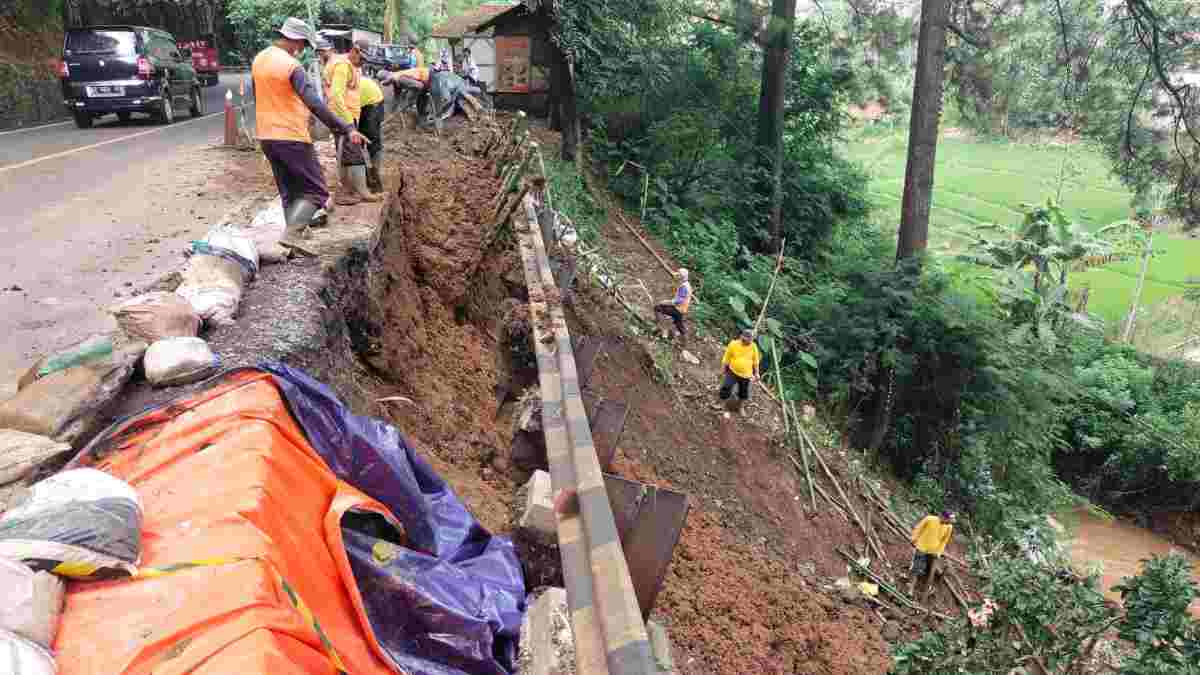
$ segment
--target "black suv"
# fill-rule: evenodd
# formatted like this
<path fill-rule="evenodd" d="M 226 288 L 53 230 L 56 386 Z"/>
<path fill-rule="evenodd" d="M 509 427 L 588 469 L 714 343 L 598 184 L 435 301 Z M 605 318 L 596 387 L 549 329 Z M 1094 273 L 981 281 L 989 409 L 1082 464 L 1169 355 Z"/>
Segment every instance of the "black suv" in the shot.
<path fill-rule="evenodd" d="M 80 128 L 90 128 L 94 119 L 108 113 L 115 113 L 124 122 L 135 112 L 152 114 L 161 124 L 174 122 L 177 109 L 187 107 L 194 118 L 204 114 L 201 88 L 188 50 L 178 49 L 174 36 L 160 29 L 132 26 L 92 26 L 69 29 L 65 36 L 63 61 L 60 67 L 64 104 Z"/>

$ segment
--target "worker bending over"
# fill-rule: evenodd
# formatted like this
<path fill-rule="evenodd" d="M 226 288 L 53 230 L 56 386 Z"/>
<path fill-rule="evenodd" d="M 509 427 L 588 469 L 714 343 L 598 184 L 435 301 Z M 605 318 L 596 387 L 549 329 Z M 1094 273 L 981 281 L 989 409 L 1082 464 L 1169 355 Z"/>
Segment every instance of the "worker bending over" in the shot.
<path fill-rule="evenodd" d="M 947 546 L 951 539 L 956 515 L 949 511 L 944 511 L 939 515 L 929 515 L 922 519 L 912 531 L 911 540 L 915 548 L 913 556 L 907 594 L 912 595 L 915 588 L 919 583 L 923 596 L 928 596 L 932 587 L 932 580 Z"/>

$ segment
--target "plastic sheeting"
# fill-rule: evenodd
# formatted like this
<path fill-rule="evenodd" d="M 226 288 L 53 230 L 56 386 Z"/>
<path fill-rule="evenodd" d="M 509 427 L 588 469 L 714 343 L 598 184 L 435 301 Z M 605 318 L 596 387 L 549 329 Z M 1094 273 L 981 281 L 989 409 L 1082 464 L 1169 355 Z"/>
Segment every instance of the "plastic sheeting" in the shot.
<path fill-rule="evenodd" d="M 178 673 L 399 672 L 415 675 L 501 675 L 510 672 L 526 594 L 521 569 L 510 540 L 488 534 L 441 478 L 414 453 L 397 430 L 381 421 L 352 415 L 325 386 L 286 366 L 271 364 L 259 369 L 238 369 L 214 378 L 208 388 L 117 423 L 82 452 L 73 464 L 95 464 L 129 481 L 144 497 L 147 519 L 143 565 L 171 573 L 117 584 L 81 585 L 70 589 L 58 644 L 63 674 L 149 674 L 166 657 Z M 293 598 L 305 601 L 337 656 L 326 658 L 315 622 L 304 623 Z M 338 656 L 346 668 L 329 669 Z"/>
<path fill-rule="evenodd" d="M 453 113 L 454 107 L 461 99 L 464 93 L 468 93 L 469 86 L 463 78 L 451 72 L 443 71 L 438 71 L 431 74 L 430 79 L 430 90 L 434 106 L 435 115 L 444 118 Z"/>
<path fill-rule="evenodd" d="M 376 636 L 395 662 L 414 675 L 501 674 L 512 671 L 526 592 L 520 563 L 510 539 L 492 536 L 483 528 L 447 484 L 419 457 L 395 428 L 377 419 L 353 415 L 326 387 L 300 371 L 281 364 L 263 364 L 262 369 L 273 374 L 293 414 L 313 446 L 337 476 L 387 507 L 403 526 L 409 549 L 397 548 L 381 558 L 377 544 L 386 541 L 343 528 L 344 542 Z"/>

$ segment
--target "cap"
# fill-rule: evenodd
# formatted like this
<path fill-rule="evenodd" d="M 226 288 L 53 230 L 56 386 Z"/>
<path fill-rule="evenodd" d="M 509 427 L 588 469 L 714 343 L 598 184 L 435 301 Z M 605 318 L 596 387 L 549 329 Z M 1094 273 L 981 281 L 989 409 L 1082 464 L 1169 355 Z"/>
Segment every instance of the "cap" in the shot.
<path fill-rule="evenodd" d="M 318 40 L 315 33 L 309 24 L 301 20 L 294 17 L 288 17 L 276 32 L 284 37 L 288 39 L 306 41 L 316 49 Z"/>
<path fill-rule="evenodd" d="M 689 271 L 685 268 L 679 268 L 677 273 L 679 277 L 683 279 L 687 279 L 689 275 Z"/>
<path fill-rule="evenodd" d="M 361 38 L 353 41 L 353 47 L 361 51 L 367 51 L 372 44 L 366 39 Z"/>
<path fill-rule="evenodd" d="M 740 331 L 740 336 L 744 338 L 753 338 L 753 330 L 749 328 L 745 328 Z"/>

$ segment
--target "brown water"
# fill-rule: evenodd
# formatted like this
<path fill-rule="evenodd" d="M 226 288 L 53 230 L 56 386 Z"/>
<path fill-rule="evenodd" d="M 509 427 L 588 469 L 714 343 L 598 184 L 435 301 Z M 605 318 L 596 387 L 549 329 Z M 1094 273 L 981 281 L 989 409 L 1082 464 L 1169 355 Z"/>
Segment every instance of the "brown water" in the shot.
<path fill-rule="evenodd" d="M 1195 556 L 1191 555 L 1170 543 L 1167 539 L 1140 527 L 1118 520 L 1107 520 L 1086 511 L 1077 511 L 1066 518 L 1074 536 L 1069 544 L 1071 556 L 1077 566 L 1084 569 L 1090 563 L 1100 563 L 1103 567 L 1103 586 L 1108 597 L 1119 600 L 1119 594 L 1110 589 L 1124 578 L 1136 575 L 1141 567 L 1141 560 L 1155 554 L 1164 555 L 1172 550 L 1184 554 L 1193 562 L 1193 578 L 1200 582 L 1200 563 Z M 1200 618 L 1200 598 L 1191 605 L 1192 614 Z"/>

